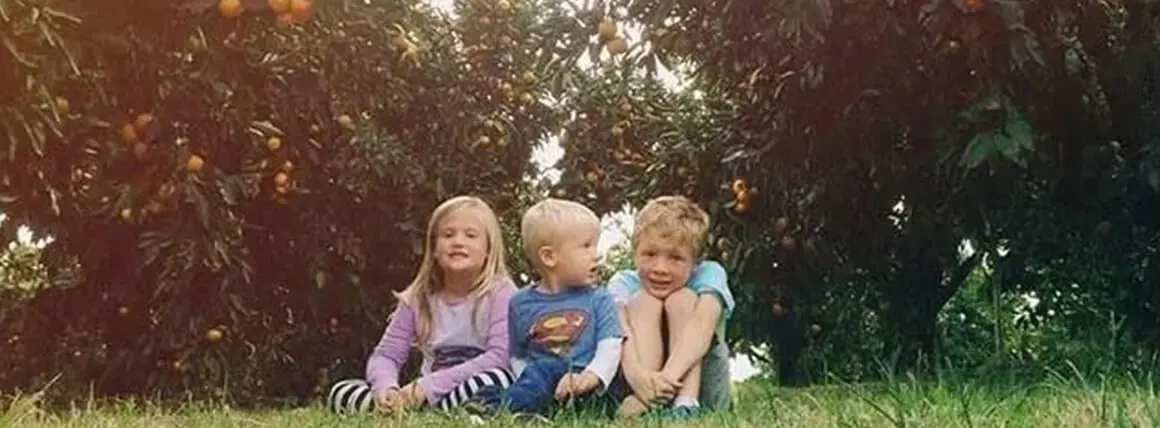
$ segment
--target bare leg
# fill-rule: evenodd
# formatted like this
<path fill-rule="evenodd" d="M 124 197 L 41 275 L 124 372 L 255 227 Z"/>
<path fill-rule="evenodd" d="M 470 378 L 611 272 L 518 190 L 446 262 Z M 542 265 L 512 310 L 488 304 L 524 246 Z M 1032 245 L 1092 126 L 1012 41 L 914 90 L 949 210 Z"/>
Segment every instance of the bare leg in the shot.
<path fill-rule="evenodd" d="M 664 309 L 667 316 L 669 334 L 668 342 L 671 346 L 683 335 L 692 318 L 697 300 L 696 294 L 687 288 L 685 288 L 669 296 L 664 303 Z M 662 371 L 667 377 L 680 379 L 682 386 L 677 395 L 677 399 L 691 400 L 695 401 L 699 397 L 702 369 L 701 364 L 696 364 L 685 373 L 671 373 L 667 363 Z"/>
<path fill-rule="evenodd" d="M 661 335 L 661 321 L 664 302 L 646 293 L 641 293 L 626 306 L 628 324 L 631 330 L 629 344 L 623 351 L 635 353 L 639 362 L 641 370 L 658 371 L 662 368 L 664 356 L 663 339 Z M 634 395 L 631 395 L 622 401 L 618 413 L 623 417 L 629 417 L 638 415 L 648 410 L 649 406 Z"/>

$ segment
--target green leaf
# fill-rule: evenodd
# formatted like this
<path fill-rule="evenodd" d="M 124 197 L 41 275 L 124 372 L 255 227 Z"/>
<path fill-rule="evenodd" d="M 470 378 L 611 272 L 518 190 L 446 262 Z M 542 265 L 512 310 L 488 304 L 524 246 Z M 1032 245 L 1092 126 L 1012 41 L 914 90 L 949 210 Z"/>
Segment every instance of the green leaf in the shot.
<path fill-rule="evenodd" d="M 974 169 L 987 160 L 996 150 L 996 143 L 995 141 L 998 137 L 994 131 L 986 131 L 978 134 L 968 143 L 962 158 L 962 165 L 969 169 Z"/>

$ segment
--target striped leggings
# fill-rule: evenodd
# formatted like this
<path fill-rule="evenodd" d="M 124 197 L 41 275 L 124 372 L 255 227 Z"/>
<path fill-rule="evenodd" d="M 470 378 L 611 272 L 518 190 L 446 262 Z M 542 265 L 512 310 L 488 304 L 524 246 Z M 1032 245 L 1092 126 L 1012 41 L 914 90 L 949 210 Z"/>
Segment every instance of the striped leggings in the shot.
<path fill-rule="evenodd" d="M 366 381 L 359 379 L 346 379 L 338 382 L 332 386 L 327 398 L 327 407 L 330 411 L 340 414 L 367 412 L 374 410 L 373 397 L 370 385 Z M 514 376 L 511 371 L 501 368 L 496 368 L 479 373 L 459 385 L 436 403 L 435 407 L 445 411 L 464 403 L 473 397 L 481 388 L 491 385 L 498 385 L 505 388 L 514 383 Z"/>

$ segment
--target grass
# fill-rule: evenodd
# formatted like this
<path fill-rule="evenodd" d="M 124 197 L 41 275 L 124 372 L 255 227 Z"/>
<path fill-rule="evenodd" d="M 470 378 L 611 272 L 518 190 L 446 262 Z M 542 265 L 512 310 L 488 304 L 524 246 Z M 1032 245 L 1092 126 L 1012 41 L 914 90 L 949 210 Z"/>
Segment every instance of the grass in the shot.
<path fill-rule="evenodd" d="M 696 421 L 678 423 L 637 421 L 626 426 L 755 427 L 1149 427 L 1160 426 L 1160 398 L 1153 382 L 1122 378 L 1093 380 L 1057 376 L 1048 381 L 1022 384 L 1010 381 L 920 382 L 905 380 L 867 384 L 845 384 L 796 389 L 779 388 L 763 381 L 750 381 L 736 386 L 737 407 L 732 411 L 713 414 Z M 163 409 L 157 406 L 124 404 L 79 406 L 72 411 L 48 412 L 39 408 L 35 395 L 9 399 L 0 408 L 0 427 L 345 427 L 452 427 L 469 426 L 463 416 L 422 413 L 393 417 L 381 415 L 333 416 L 320 407 L 270 411 L 248 411 L 233 409 L 224 405 L 198 404 L 179 409 Z M 557 416 L 554 425 L 569 427 L 617 426 L 611 421 L 573 413 Z M 486 426 L 511 426 L 511 420 L 495 420 Z"/>

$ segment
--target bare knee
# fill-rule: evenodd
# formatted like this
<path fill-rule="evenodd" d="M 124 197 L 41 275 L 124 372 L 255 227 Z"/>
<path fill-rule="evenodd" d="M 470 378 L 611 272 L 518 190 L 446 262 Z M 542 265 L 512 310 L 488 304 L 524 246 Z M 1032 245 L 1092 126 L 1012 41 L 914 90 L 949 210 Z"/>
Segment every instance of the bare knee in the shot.
<path fill-rule="evenodd" d="M 663 303 L 665 312 L 671 319 L 676 318 L 685 319 L 693 313 L 697 300 L 697 295 L 691 290 L 687 288 L 683 288 L 668 296 Z"/>
<path fill-rule="evenodd" d="M 629 314 L 633 316 L 646 315 L 655 315 L 659 317 L 660 313 L 665 309 L 665 302 L 658 299 L 647 293 L 640 293 L 627 304 L 626 309 Z"/>

